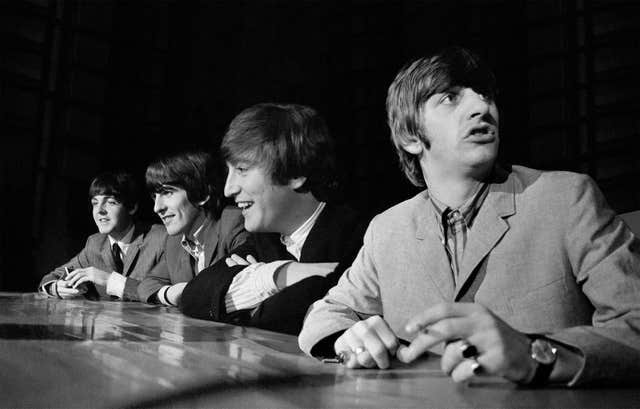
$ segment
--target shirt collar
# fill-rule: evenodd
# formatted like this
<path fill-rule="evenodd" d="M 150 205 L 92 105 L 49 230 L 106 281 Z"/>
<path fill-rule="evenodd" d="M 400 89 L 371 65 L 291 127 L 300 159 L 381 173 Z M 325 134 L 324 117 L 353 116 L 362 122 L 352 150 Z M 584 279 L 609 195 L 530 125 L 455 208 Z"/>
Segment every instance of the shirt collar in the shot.
<path fill-rule="evenodd" d="M 438 217 L 438 220 L 444 222 L 450 217 L 462 218 L 469 227 L 472 224 L 473 220 L 483 203 L 488 193 L 489 189 L 488 190 L 489 183 L 484 182 L 479 185 L 474 193 L 461 205 L 454 209 L 451 208 L 442 202 L 430 193 L 429 196 L 431 202 Z"/>
<path fill-rule="evenodd" d="M 297 229 L 290 235 L 281 235 L 280 238 L 281 242 L 287 247 L 287 251 L 294 255 L 299 261 L 301 250 L 307 237 L 325 206 L 327 202 L 320 202 L 311 216 Z"/>
<path fill-rule="evenodd" d="M 132 225 L 129 229 L 127 233 L 125 234 L 121 240 L 115 240 L 111 235 L 107 235 L 110 243 L 111 248 L 112 247 L 114 243 L 118 243 L 118 245 L 125 254 L 127 252 L 126 251 L 131 243 L 134 231 L 134 225 Z"/>
<path fill-rule="evenodd" d="M 205 215 L 204 219 L 198 224 L 193 223 L 198 226 L 191 235 L 190 233 L 191 239 L 184 233 L 181 240 L 181 244 L 184 249 L 191 254 L 197 257 L 196 254 L 199 255 L 200 252 L 204 250 L 204 241 L 200 240 L 202 234 L 211 223 L 211 219 Z M 200 221 L 197 219 L 196 223 Z"/>

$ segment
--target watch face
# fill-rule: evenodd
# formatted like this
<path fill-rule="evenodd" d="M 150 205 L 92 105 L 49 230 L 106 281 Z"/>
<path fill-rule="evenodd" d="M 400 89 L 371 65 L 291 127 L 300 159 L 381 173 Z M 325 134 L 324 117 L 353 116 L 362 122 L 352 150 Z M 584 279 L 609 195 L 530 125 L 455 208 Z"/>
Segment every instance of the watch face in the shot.
<path fill-rule="evenodd" d="M 550 343 L 544 340 L 540 339 L 535 339 L 531 344 L 531 355 L 533 359 L 540 363 L 548 365 L 554 363 L 556 359 L 557 355 L 557 348 L 552 347 Z"/>

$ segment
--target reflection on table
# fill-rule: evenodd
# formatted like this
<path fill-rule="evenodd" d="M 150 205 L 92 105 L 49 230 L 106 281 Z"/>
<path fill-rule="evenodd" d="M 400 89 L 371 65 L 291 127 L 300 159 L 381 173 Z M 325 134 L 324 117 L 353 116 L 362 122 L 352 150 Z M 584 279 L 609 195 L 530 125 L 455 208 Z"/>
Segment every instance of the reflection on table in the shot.
<path fill-rule="evenodd" d="M 295 337 L 251 328 L 238 327 L 192 319 L 181 315 L 177 309 L 138 303 L 48 299 L 36 294 L 0 293 L 0 384 L 2 407 L 288 407 L 509 407 L 518 406 L 541 407 L 640 407 L 640 392 L 636 389 L 588 389 L 580 390 L 546 389 L 536 390 L 519 388 L 498 378 L 482 378 L 470 383 L 457 385 L 440 372 L 438 357 L 427 357 L 416 364 L 406 365 L 395 362 L 391 370 L 349 370 L 335 364 L 324 364 L 305 356 L 299 351 Z"/>

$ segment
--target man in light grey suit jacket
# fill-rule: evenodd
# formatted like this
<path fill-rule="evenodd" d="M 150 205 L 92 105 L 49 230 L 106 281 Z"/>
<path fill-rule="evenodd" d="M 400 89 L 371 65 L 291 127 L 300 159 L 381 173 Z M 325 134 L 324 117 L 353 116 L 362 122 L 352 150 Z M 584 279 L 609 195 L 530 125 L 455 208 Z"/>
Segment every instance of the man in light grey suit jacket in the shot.
<path fill-rule="evenodd" d="M 429 58 L 422 58 L 403 68 L 390 87 L 387 100 L 388 120 L 404 172 L 414 184 L 428 189 L 377 216 L 370 224 L 358 257 L 333 290 L 310 308 L 298 341 L 305 352 L 318 357 L 339 356 L 348 367 L 388 367 L 391 357 L 410 363 L 428 351 L 440 346 L 442 370 L 457 382 L 482 375 L 498 375 L 521 384 L 538 385 L 550 383 L 573 385 L 595 382 L 637 382 L 640 377 L 640 242 L 608 206 L 594 182 L 586 176 L 568 172 L 544 172 L 517 166 L 502 168 L 495 164 L 499 141 L 497 108 L 494 101 L 495 80 L 492 74 L 472 52 L 454 47 Z"/>

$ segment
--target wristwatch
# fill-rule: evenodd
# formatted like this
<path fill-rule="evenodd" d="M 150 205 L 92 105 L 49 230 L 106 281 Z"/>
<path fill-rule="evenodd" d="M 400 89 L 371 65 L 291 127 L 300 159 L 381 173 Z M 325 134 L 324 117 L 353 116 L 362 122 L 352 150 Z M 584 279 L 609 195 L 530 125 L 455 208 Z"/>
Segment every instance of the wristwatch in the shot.
<path fill-rule="evenodd" d="M 537 386 L 547 384 L 551 373 L 557 359 L 557 349 L 545 337 L 538 335 L 529 335 L 531 340 L 530 347 L 530 355 L 536 365 L 534 375 L 528 385 Z"/>

